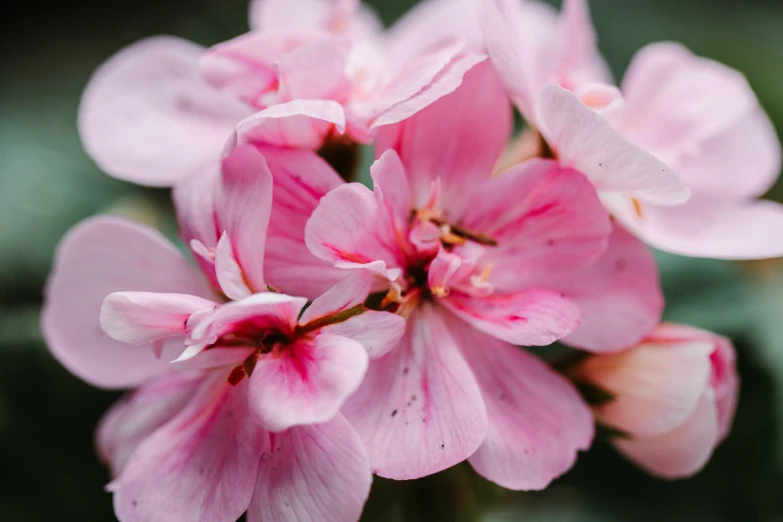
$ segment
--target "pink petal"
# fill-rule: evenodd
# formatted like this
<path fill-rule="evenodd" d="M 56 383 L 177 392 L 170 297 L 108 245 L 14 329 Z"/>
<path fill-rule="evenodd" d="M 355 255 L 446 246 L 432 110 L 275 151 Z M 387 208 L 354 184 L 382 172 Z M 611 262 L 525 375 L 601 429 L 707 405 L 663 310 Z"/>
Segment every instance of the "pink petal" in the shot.
<path fill-rule="evenodd" d="M 582 84 L 595 81 L 607 82 L 611 80 L 611 74 L 598 49 L 596 32 L 591 19 L 587 0 L 565 0 L 560 14 L 559 25 L 559 60 L 557 66 L 557 71 L 566 81 L 560 84 L 572 90 Z"/>
<path fill-rule="evenodd" d="M 487 417 L 480 391 L 470 369 L 459 352 L 457 343 L 439 311 L 425 304 L 420 306 L 410 318 L 406 337 L 397 347 L 384 357 L 373 362 L 361 387 L 346 404 L 342 410 L 364 441 L 375 474 L 386 478 L 403 479 L 419 478 L 448 468 L 468 458 L 479 446 L 486 436 Z"/>
<path fill-rule="evenodd" d="M 214 264 L 214 250 L 217 245 L 220 235 L 215 218 L 215 203 L 216 185 L 220 177 L 219 173 L 220 165 L 216 162 L 202 172 L 178 183 L 172 188 L 172 197 L 176 212 L 181 237 L 190 247 L 196 261 L 203 272 L 214 286 L 218 287 Z M 194 245 L 198 245 L 199 250 L 194 249 Z"/>
<path fill-rule="evenodd" d="M 225 296 L 233 300 L 239 300 L 250 296 L 254 293 L 248 286 L 242 269 L 239 264 L 235 256 L 234 249 L 228 233 L 224 232 L 217 245 L 214 256 L 214 271 L 220 288 Z"/>
<path fill-rule="evenodd" d="M 629 140 L 651 152 L 671 165 L 678 166 L 681 158 L 698 155 L 704 142 L 726 131 L 759 108 L 757 99 L 742 74 L 714 61 L 696 57 L 682 45 L 671 43 L 658 43 L 646 46 L 635 56 L 623 81 L 623 92 L 626 100 L 624 117 L 619 126 L 620 132 Z M 694 181 L 681 172 L 688 185 Z M 748 177 L 753 178 L 762 173 L 750 173 Z M 651 90 L 651 82 L 656 85 Z"/>
<path fill-rule="evenodd" d="M 271 432 L 280 432 L 292 427 L 325 422 L 335 417 L 345 401 L 359 386 L 367 370 L 368 360 L 367 351 L 357 342 L 347 338 L 324 333 L 316 336 L 312 341 L 301 340 L 282 348 L 282 352 L 261 356 L 256 364 L 250 379 L 249 402 L 251 408 L 263 426 Z"/>
<path fill-rule="evenodd" d="M 593 440 L 594 422 L 590 410 L 570 383 L 547 367 L 542 361 L 522 349 L 494 339 L 472 329 L 459 321 L 452 321 L 455 333 L 461 340 L 462 352 L 478 380 L 487 409 L 489 424 L 486 440 L 468 460 L 476 471 L 486 478 L 506 488 L 517 490 L 542 490 L 554 479 L 572 467 L 580 450 L 586 450 Z"/>
<path fill-rule="evenodd" d="M 311 254 L 304 241 L 306 223 L 322 197 L 332 189 L 344 183 L 325 161 L 311 151 L 299 150 L 287 150 L 264 146 L 261 150 L 273 175 L 274 192 L 272 216 L 269 226 L 265 256 L 265 275 L 268 282 L 288 294 L 305 296 L 313 299 L 325 292 L 345 276 L 345 271 L 333 268 L 333 263 L 321 260 Z M 307 278 L 302 277 L 303 272 L 307 274 Z"/>
<path fill-rule="evenodd" d="M 216 302 L 195 296 L 182 294 L 147 292 L 116 292 L 107 296 L 101 307 L 100 322 L 102 329 L 114 340 L 138 346 L 169 338 L 183 335 L 185 331 L 185 324 L 192 314 L 201 310 L 212 310 L 217 306 Z"/>
<path fill-rule="evenodd" d="M 251 29 L 267 32 L 278 31 L 328 31 L 344 34 L 356 40 L 374 36 L 383 29 L 382 23 L 371 7 L 356 0 L 251 0 L 249 16 Z"/>
<path fill-rule="evenodd" d="M 478 297 L 454 293 L 439 301 L 443 306 L 475 328 L 500 339 L 516 345 L 535 346 L 544 346 L 562 338 L 574 331 L 579 324 L 580 312 L 578 307 L 559 293 L 541 289 L 529 289 L 515 294 Z"/>
<path fill-rule="evenodd" d="M 217 188 L 216 203 L 216 213 L 219 229 L 226 232 L 231 240 L 235 256 L 244 277 L 252 292 L 264 291 L 265 287 L 263 265 L 267 231 L 272 205 L 272 175 L 263 156 L 252 146 L 241 146 L 236 149 L 223 161 L 222 174 Z"/>
<path fill-rule="evenodd" d="M 710 392 L 705 392 L 700 398 L 696 407 L 689 419 L 678 428 L 659 437 L 651 439 L 618 439 L 614 441 L 615 447 L 629 459 L 650 473 L 664 478 L 673 479 L 689 477 L 695 474 L 705 466 L 715 447 L 719 430 L 714 398 Z"/>
<path fill-rule="evenodd" d="M 394 149 L 398 153 L 407 172 L 416 208 L 423 207 L 429 197 L 433 182 L 440 177 L 442 183 L 441 206 L 457 213 L 465 202 L 465 187 L 488 179 L 510 136 L 512 121 L 511 107 L 502 86 L 489 63 L 474 66 L 465 76 L 459 88 L 403 122 L 383 128 L 379 133 L 376 148 L 376 156 L 388 149 Z M 447 134 L 450 139 L 442 139 Z"/>
<path fill-rule="evenodd" d="M 662 208 L 645 207 L 641 220 L 627 207 L 612 207 L 612 212 L 635 234 L 649 244 L 662 250 L 682 255 L 723 259 L 763 259 L 783 256 L 783 236 L 779 233 L 783 228 L 783 205 L 766 200 L 745 202 L 719 195 L 699 193 L 682 206 Z"/>
<path fill-rule="evenodd" d="M 615 395 L 613 400 L 595 408 L 596 418 L 601 422 L 641 438 L 657 437 L 682 425 L 693 413 L 709 382 L 711 371 L 709 356 L 713 349 L 712 343 L 705 340 L 696 340 L 674 344 L 651 340 L 623 352 L 590 357 L 573 371 L 573 378 L 586 381 Z"/>
<path fill-rule="evenodd" d="M 96 440 L 99 453 L 103 461 L 109 465 L 113 476 L 117 476 L 121 471 L 139 445 L 159 428 L 179 413 L 193 396 L 202 381 L 202 376 L 197 373 L 170 372 L 149 382 L 116 402 L 102 418 L 97 430 Z"/>
<path fill-rule="evenodd" d="M 331 100 L 301 100 L 297 99 L 271 106 L 239 122 L 236 128 L 236 135 L 233 139 L 232 143 L 253 143 L 283 147 L 316 149 L 320 147 L 323 141 L 335 128 L 340 133 L 344 132 L 346 123 L 344 109 L 338 102 Z"/>
<path fill-rule="evenodd" d="M 464 214 L 459 218 L 462 225 L 471 230 L 482 232 L 497 241 L 498 246 L 487 248 L 482 260 L 491 264 L 490 281 L 499 292 L 515 292 L 531 287 L 538 288 L 542 279 L 556 275 L 566 274 L 592 263 L 605 251 L 611 228 L 608 215 L 598 199 L 595 190 L 580 173 L 557 166 L 555 162 L 547 160 L 532 160 L 514 167 L 500 176 L 474 188 L 468 196 Z"/>
<path fill-rule="evenodd" d="M 237 520 L 247 508 L 254 491 L 259 464 L 258 455 L 269 450 L 269 435 L 251 422 L 247 415 L 245 385 L 231 386 L 227 380 L 227 374 L 220 372 L 208 378 L 183 411 L 149 437 L 138 447 L 118 478 L 112 484 L 115 513 L 120 520 L 135 522 L 158 520 L 190 522 L 221 520 Z"/>
<path fill-rule="evenodd" d="M 740 379 L 736 367 L 736 353 L 730 340 L 718 336 L 715 343 L 715 349 L 710 358 L 712 365 L 712 374 L 711 385 L 714 391 L 717 410 L 719 430 L 719 441 L 725 439 L 728 435 L 733 422 L 738 400 Z"/>
<path fill-rule="evenodd" d="M 158 359 L 150 345 L 147 349 L 129 346 L 111 339 L 101 329 L 99 320 L 102 303 L 110 293 L 120 291 L 143 291 L 181 293 L 210 298 L 211 293 L 206 283 L 173 245 L 154 230 L 119 218 L 101 216 L 84 221 L 69 232 L 58 247 L 53 270 L 46 289 L 46 300 L 42 316 L 42 331 L 52 354 L 70 371 L 94 385 L 107 388 L 134 387 L 153 375 L 169 370 L 167 364 L 178 352 L 168 352 Z"/>
<path fill-rule="evenodd" d="M 223 304 L 210 313 L 204 313 L 195 315 L 189 320 L 186 331 L 189 348 L 176 360 L 180 362 L 189 359 L 197 355 L 206 347 L 216 342 L 224 335 L 231 332 L 237 324 L 251 321 L 258 332 L 268 329 L 277 330 L 286 335 L 291 335 L 296 325 L 298 316 L 308 299 L 269 292 L 265 292 L 252 295 L 244 299 Z"/>
<path fill-rule="evenodd" d="M 295 427 L 283 433 L 273 435 L 270 452 L 262 455 L 256 487 L 247 515 L 248 522 L 281 522 L 300 521 L 341 522 L 358 521 L 369 493 L 372 479 L 370 464 L 360 439 L 347 421 L 340 415 L 326 423 L 310 426 Z"/>
<path fill-rule="evenodd" d="M 680 177 L 669 167 L 651 154 L 628 141 L 615 131 L 606 119 L 585 105 L 572 93 L 556 85 L 551 85 L 544 88 L 539 99 L 538 110 L 542 132 L 550 145 L 557 152 L 560 163 L 584 173 L 600 191 L 624 193 L 658 205 L 674 205 L 682 203 L 690 197 L 690 191 Z"/>
<path fill-rule="evenodd" d="M 346 74 L 350 41 L 336 37 L 305 44 L 285 54 L 276 64 L 279 84 L 278 101 L 284 102 L 298 99 L 307 100 L 319 99 L 343 102 L 349 97 L 353 87 L 350 79 Z"/>
<path fill-rule="evenodd" d="M 156 37 L 141 41 L 119 52 L 96 71 L 84 93 L 79 111 L 79 131 L 86 150 L 102 169 L 121 179 L 150 186 L 167 186 L 196 173 L 206 165 L 219 160 L 220 153 L 235 124 L 249 113 L 242 104 L 215 90 L 200 77 L 196 61 L 204 49 L 187 41 L 171 37 Z"/>
<path fill-rule="evenodd" d="M 321 332 L 348 338 L 357 342 L 367 350 L 368 356 L 372 360 L 382 357 L 398 345 L 406 331 L 406 320 L 400 316 L 392 313 L 369 310 L 342 322 L 322 328 Z"/>
<path fill-rule="evenodd" d="M 597 262 L 582 269 L 550 279 L 545 283 L 546 287 L 562 291 L 568 299 L 576 304 L 581 312 L 581 321 L 577 330 L 563 339 L 563 343 L 593 352 L 609 352 L 621 350 L 634 345 L 653 330 L 660 320 L 664 305 L 657 267 L 653 254 L 638 240 L 615 222 L 607 250 Z"/>
<path fill-rule="evenodd" d="M 442 44 L 437 47 L 411 59 L 404 68 L 386 88 L 379 99 L 373 103 L 373 115 L 371 128 L 398 123 L 412 116 L 441 98 L 455 91 L 461 84 L 466 73 L 478 64 L 486 60 L 486 55 L 467 49 L 461 40 L 451 40 L 446 44 Z"/>
<path fill-rule="evenodd" d="M 332 262 L 345 261 L 360 264 L 368 264 L 374 261 L 383 261 L 388 267 L 398 267 L 403 265 L 403 260 L 392 224 L 388 220 L 376 194 L 358 183 L 351 183 L 336 188 L 323 197 L 307 223 L 305 230 L 305 242 L 312 253 L 319 258 Z"/>
<path fill-rule="evenodd" d="M 303 313 L 299 321 L 299 325 L 306 325 L 312 321 L 342 312 L 362 304 L 367 298 L 371 290 L 372 278 L 370 274 L 364 271 L 354 271 L 325 293 L 314 300 L 310 306 Z"/>

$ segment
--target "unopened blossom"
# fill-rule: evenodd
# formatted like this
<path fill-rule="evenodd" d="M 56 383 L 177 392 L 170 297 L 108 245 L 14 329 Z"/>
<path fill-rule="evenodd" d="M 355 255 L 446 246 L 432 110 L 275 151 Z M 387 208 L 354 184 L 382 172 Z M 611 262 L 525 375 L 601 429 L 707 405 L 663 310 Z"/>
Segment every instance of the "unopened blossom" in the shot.
<path fill-rule="evenodd" d="M 83 96 L 79 114 L 79 131 L 87 153 L 110 175 L 145 185 L 167 186 L 217 166 L 222 152 L 244 142 L 294 148 L 317 149 L 332 138 L 369 142 L 379 126 L 401 121 L 457 87 L 464 73 L 487 56 L 469 49 L 458 39 L 440 40 L 415 55 L 391 56 L 370 10 L 361 9 L 358 2 L 296 2 L 283 4 L 280 0 L 254 2 L 251 13 L 259 29 L 208 49 L 175 37 L 153 37 L 131 45 L 111 58 L 95 72 Z M 296 23 L 280 24 L 280 18 L 298 17 L 303 4 L 316 6 Z"/>
<path fill-rule="evenodd" d="M 559 162 L 583 172 L 594 183 L 611 213 L 636 235 L 656 247 L 684 255 L 736 259 L 766 258 L 783 255 L 783 240 L 777 232 L 783 225 L 783 207 L 770 201 L 756 201 L 774 182 L 780 170 L 780 147 L 773 128 L 742 74 L 714 61 L 697 57 L 676 43 L 650 44 L 635 56 L 619 89 L 600 77 L 582 74 L 600 59 L 585 0 L 566 2 L 566 8 L 583 14 L 572 21 L 573 51 L 554 76 L 538 75 L 529 63 L 552 64 L 542 43 L 551 37 L 537 36 L 516 23 L 502 0 L 485 0 L 480 11 L 488 51 L 511 96 L 529 123 L 539 131 L 549 151 Z"/>
<path fill-rule="evenodd" d="M 190 265 L 177 249 L 155 231 L 119 218 L 95 217 L 75 227 L 60 245 L 48 289 L 42 325 L 50 350 L 69 370 L 94 385 L 109 388 L 138 388 L 106 414 L 98 435 L 99 452 L 112 469 L 115 512 L 121 521 L 234 521 L 246 512 L 249 521 L 314 518 L 338 522 L 358 520 L 371 484 L 371 466 L 359 437 L 339 412 L 346 398 L 358 388 L 371 359 L 385 354 L 403 334 L 404 320 L 392 314 L 368 310 L 362 305 L 370 291 L 370 277 L 360 273 L 344 279 L 302 311 L 309 300 L 266 290 L 263 263 L 266 226 L 272 205 L 271 176 L 257 150 L 241 146 L 225 161 L 217 186 L 215 216 L 222 233 L 209 278 Z"/>
<path fill-rule="evenodd" d="M 614 432 L 613 443 L 618 451 L 650 473 L 666 478 L 679 478 L 693 475 L 704 467 L 715 449 L 729 433 L 738 397 L 739 379 L 736 370 L 734 348 L 727 338 L 696 328 L 664 323 L 639 344 L 619 353 L 590 356 L 570 372 L 573 379 L 580 383 L 589 385 L 601 399 L 593 408 L 598 422 Z"/>
<path fill-rule="evenodd" d="M 534 160 L 493 178 L 492 169 L 511 132 L 511 108 L 490 66 L 480 65 L 467 74 L 460 88 L 403 123 L 384 130 L 379 137 L 376 162 L 371 169 L 374 191 L 358 184 L 342 184 L 323 197 L 306 226 L 305 239 L 313 254 L 345 270 L 362 270 L 374 274 L 376 305 L 408 318 L 406 338 L 385 356 L 371 364 L 365 381 L 343 410 L 366 443 L 374 471 L 381 476 L 404 480 L 437 472 L 468 458 L 481 475 L 512 489 L 541 489 L 573 464 L 577 451 L 588 448 L 594 431 L 588 409 L 568 382 L 535 357 L 514 345 L 546 345 L 560 338 L 585 349 L 620 349 L 625 338 L 637 341 L 655 326 L 662 305 L 655 264 L 644 246 L 619 228 L 613 228 L 591 184 L 579 173 L 549 160 Z"/>

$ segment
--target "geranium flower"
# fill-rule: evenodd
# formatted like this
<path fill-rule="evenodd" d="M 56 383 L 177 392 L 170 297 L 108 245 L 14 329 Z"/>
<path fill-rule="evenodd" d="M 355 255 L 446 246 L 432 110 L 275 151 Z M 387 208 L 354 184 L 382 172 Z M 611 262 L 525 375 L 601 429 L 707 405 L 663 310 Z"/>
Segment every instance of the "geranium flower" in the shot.
<path fill-rule="evenodd" d="M 467 458 L 484 477 L 513 489 L 541 489 L 573 464 L 577 451 L 590 445 L 593 429 L 586 406 L 569 384 L 535 357 L 513 345 L 546 345 L 560 338 L 589 350 L 615 350 L 624 347 L 623 339 L 639 339 L 654 327 L 662 306 L 655 265 L 645 247 L 619 228 L 613 229 L 592 185 L 579 173 L 545 160 L 530 161 L 493 179 L 492 169 L 511 132 L 511 107 L 489 65 L 474 67 L 457 90 L 413 117 L 380 133 L 378 144 L 379 159 L 372 168 L 374 192 L 358 184 L 344 184 L 325 195 L 305 227 L 305 239 L 313 254 L 341 268 L 373 272 L 380 306 L 408 318 L 407 336 L 391 353 L 371 364 L 366 381 L 343 409 L 366 443 L 374 470 L 378 475 L 399 479 L 414 478 L 439 471 Z"/>
<path fill-rule="evenodd" d="M 259 153 L 250 147 L 240 147 L 225 162 L 217 186 L 215 216 L 222 233 L 214 258 L 215 288 L 170 243 L 154 231 L 119 218 L 95 217 L 74 228 L 61 244 L 48 288 L 42 327 L 52 353 L 71 371 L 94 385 L 109 388 L 139 388 L 109 412 L 99 430 L 99 450 L 116 476 L 110 485 L 117 515 L 122 521 L 171 520 L 234 521 L 247 510 L 249 521 L 309 517 L 333 521 L 358 520 L 371 484 L 371 468 L 360 439 L 338 410 L 363 379 L 369 360 L 387 353 L 404 333 L 404 321 L 394 314 L 368 310 L 363 305 L 371 285 L 369 274 L 352 274 L 305 308 L 308 299 L 266 291 L 263 266 L 266 225 L 271 211 L 272 179 Z"/>

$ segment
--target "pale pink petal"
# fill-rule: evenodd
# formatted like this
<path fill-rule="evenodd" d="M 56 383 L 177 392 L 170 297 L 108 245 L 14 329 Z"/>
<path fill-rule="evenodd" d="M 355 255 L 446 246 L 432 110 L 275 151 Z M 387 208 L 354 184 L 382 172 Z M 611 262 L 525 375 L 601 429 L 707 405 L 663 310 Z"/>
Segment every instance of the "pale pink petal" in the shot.
<path fill-rule="evenodd" d="M 300 31 L 328 31 L 344 35 L 357 40 L 375 36 L 383 29 L 383 25 L 372 7 L 357 0 L 251 0 L 249 14 L 251 29 L 267 32 Z"/>
<path fill-rule="evenodd" d="M 379 218 L 381 227 L 393 229 L 395 239 L 402 249 L 406 245 L 411 211 L 411 194 L 406 172 L 397 153 L 392 150 L 387 150 L 370 166 L 370 172 L 373 182 L 375 195 L 383 209 Z"/>
<path fill-rule="evenodd" d="M 215 218 L 215 204 L 216 184 L 219 180 L 220 163 L 211 164 L 202 172 L 179 182 L 172 188 L 172 197 L 177 217 L 181 237 L 190 248 L 196 261 L 203 272 L 215 287 L 219 286 L 216 278 L 214 264 L 214 252 L 220 236 Z"/>
<path fill-rule="evenodd" d="M 321 332 L 349 338 L 361 344 L 367 351 L 369 358 L 373 360 L 383 356 L 396 347 L 405 333 L 406 327 L 406 320 L 397 314 L 369 310 L 342 322 L 322 328 Z"/>
<path fill-rule="evenodd" d="M 187 41 L 172 37 L 154 37 L 137 43 L 119 52 L 96 71 L 84 93 L 79 111 L 78 128 L 85 148 L 99 166 L 113 176 L 133 182 L 153 186 L 167 186 L 196 173 L 206 165 L 219 160 L 221 151 L 235 124 L 250 112 L 241 103 L 215 90 L 200 77 L 197 64 L 202 48 Z"/>
<path fill-rule="evenodd" d="M 781 170 L 781 146 L 771 121 L 761 108 L 758 107 L 723 131 L 700 143 L 698 152 L 681 157 L 675 164 L 678 171 L 694 191 L 708 191 L 738 198 L 760 196 L 767 192 L 776 181 Z"/>
<path fill-rule="evenodd" d="M 185 294 L 146 292 L 116 292 L 107 296 L 102 305 L 100 315 L 101 329 L 114 340 L 138 346 L 172 337 L 184 335 L 186 322 L 193 313 L 202 310 L 212 310 L 217 306 L 216 302 L 195 296 Z"/>
<path fill-rule="evenodd" d="M 264 146 L 261 150 L 273 175 L 273 187 L 274 193 L 272 215 L 269 226 L 265 256 L 265 275 L 268 282 L 285 293 L 303 296 L 313 299 L 325 292 L 345 276 L 345 271 L 333 268 L 333 263 L 319 259 L 312 254 L 305 244 L 305 225 L 322 197 L 332 189 L 344 183 L 337 174 L 321 157 L 311 151 L 299 150 L 287 150 Z"/>
<path fill-rule="evenodd" d="M 343 412 L 362 438 L 369 455 L 373 470 L 379 476 L 396 479 L 418 478 L 446 469 L 468 458 L 479 446 L 486 435 L 487 417 L 480 391 L 470 369 L 460 353 L 456 341 L 438 310 L 426 304 L 420 305 L 409 320 L 407 334 L 401 343 L 384 357 L 373 362 L 362 385 L 346 404 Z"/>
<path fill-rule="evenodd" d="M 764 200 L 745 202 L 721 195 L 699 193 L 686 203 L 677 207 L 658 208 L 645 207 L 641 220 L 631 209 L 613 206 L 611 210 L 627 227 L 648 244 L 662 250 L 688 256 L 727 259 L 763 259 L 783 256 L 783 206 L 778 203 Z"/>
<path fill-rule="evenodd" d="M 222 368 L 229 366 L 233 368 L 243 363 L 256 349 L 256 347 L 232 347 L 222 346 L 217 349 L 210 349 L 200 352 L 198 357 L 186 358 L 181 358 L 171 362 L 171 366 L 179 372 L 186 371 L 191 371 L 212 370 Z M 194 347 L 192 345 L 188 350 Z"/>
<path fill-rule="evenodd" d="M 267 231 L 272 205 L 272 175 L 262 155 L 252 146 L 241 146 L 234 150 L 223 162 L 221 178 L 217 188 L 216 203 L 216 215 L 219 229 L 226 232 L 231 240 L 234 254 L 247 284 L 253 292 L 263 291 L 265 287 L 263 265 Z"/>
<path fill-rule="evenodd" d="M 250 296 L 254 293 L 248 286 L 243 271 L 236 258 L 233 245 L 228 234 L 224 232 L 219 241 L 215 250 L 214 257 L 214 269 L 216 278 L 220 288 L 225 296 L 233 300 L 239 300 Z"/>
<path fill-rule="evenodd" d="M 192 316 L 188 323 L 186 330 L 188 349 L 176 360 L 179 362 L 196 356 L 208 346 L 214 344 L 224 335 L 232 331 L 236 326 L 251 323 L 254 331 L 277 330 L 286 335 L 290 335 L 293 331 L 302 308 L 306 305 L 307 299 L 269 292 L 265 292 L 252 295 L 244 299 L 223 304 L 210 313 L 200 313 Z"/>
<path fill-rule="evenodd" d="M 612 442 L 616 448 L 629 459 L 650 473 L 666 479 L 686 478 L 695 474 L 705 466 L 715 447 L 719 432 L 717 411 L 711 391 L 706 391 L 701 397 L 688 420 L 678 428 L 659 437 L 650 439 L 631 439 L 619 438 Z"/>
<path fill-rule="evenodd" d="M 341 102 L 347 101 L 352 89 L 352 83 L 346 72 L 350 41 L 336 37 L 303 45 L 285 54 L 277 63 L 279 87 L 277 102 L 285 102 L 298 99 L 307 100 L 333 100 Z"/>
<path fill-rule="evenodd" d="M 147 383 L 133 392 L 126 395 L 113 405 L 109 411 L 103 416 L 97 429 L 96 440 L 98 451 L 103 461 L 109 466 L 114 477 L 119 474 L 135 450 L 143 441 L 180 412 L 192 397 L 203 379 L 202 375 L 198 373 L 170 372 Z"/>
<path fill-rule="evenodd" d="M 358 387 L 364 377 L 368 364 L 367 352 L 357 341 L 325 333 L 316 336 L 313 340 L 300 340 L 280 349 L 282 353 L 274 353 L 260 356 L 253 371 L 250 381 L 248 398 L 250 407 L 263 426 L 273 432 L 280 432 L 292 427 L 325 422 L 335 417 L 345 401 Z"/>
<path fill-rule="evenodd" d="M 573 465 L 579 450 L 586 450 L 593 440 L 594 422 L 590 410 L 570 383 L 547 367 L 542 361 L 522 349 L 492 338 L 473 329 L 456 319 L 450 323 L 459 339 L 462 352 L 478 380 L 487 410 L 489 425 L 486 439 L 469 461 L 476 471 L 486 478 L 506 488 L 517 490 L 541 490 Z"/>
<path fill-rule="evenodd" d="M 488 246 L 483 257 L 484 263 L 491 264 L 490 282 L 501 292 L 516 292 L 530 287 L 538 288 L 542 278 L 565 274 L 592 263 L 605 251 L 611 228 L 609 218 L 590 183 L 578 172 L 560 167 L 555 161 L 537 159 L 528 161 L 471 190 L 462 216 L 457 218 L 464 227 L 487 235 L 497 242 L 497 246 Z"/>
<path fill-rule="evenodd" d="M 314 255 L 322 259 L 333 262 L 344 261 L 361 264 L 366 264 L 376 261 L 383 261 L 386 267 L 398 267 L 403 265 L 403 258 L 398 245 L 394 228 L 387 218 L 386 210 L 373 192 L 358 183 L 353 183 L 339 186 L 323 197 L 307 223 L 305 230 L 305 240 L 308 247 Z"/>
<path fill-rule="evenodd" d="M 605 82 L 611 80 L 611 74 L 606 64 L 598 51 L 596 33 L 591 19 L 587 0 L 565 0 L 563 5 L 558 23 L 559 33 L 559 60 L 557 64 L 556 76 L 560 76 L 560 84 L 565 87 L 574 90 L 584 83 L 592 81 L 600 81 Z"/>
<path fill-rule="evenodd" d="M 625 99 L 625 116 L 619 126 L 620 132 L 629 140 L 651 152 L 671 165 L 676 165 L 680 158 L 697 154 L 703 142 L 731 128 L 758 107 L 758 102 L 742 73 L 710 60 L 696 57 L 682 45 L 674 43 L 655 43 L 645 47 L 635 56 L 623 81 L 623 91 Z M 681 173 L 690 185 L 691 180 Z"/>
<path fill-rule="evenodd" d="M 134 347 L 113 340 L 101 330 L 99 319 L 102 303 L 109 294 L 119 291 L 140 291 L 182 293 L 207 298 L 212 298 L 208 285 L 175 247 L 156 231 L 120 218 L 102 216 L 83 221 L 66 235 L 58 248 L 46 291 L 46 299 L 42 315 L 42 330 L 48 346 L 56 358 L 70 371 L 94 385 L 107 388 L 133 387 L 154 375 L 168 370 L 167 364 L 179 351 L 167 352 L 158 359 L 152 347 Z"/>
<path fill-rule="evenodd" d="M 588 358 L 573 371 L 572 375 L 577 381 L 582 380 L 605 390 L 614 396 L 613 400 L 595 407 L 595 413 L 598 421 L 640 438 L 657 437 L 683 424 L 693 413 L 710 380 L 711 368 L 709 356 L 714 348 L 709 340 L 694 340 L 689 342 L 671 343 L 649 341 L 621 353 L 596 356 Z"/>
<path fill-rule="evenodd" d="M 472 68 L 465 76 L 459 88 L 403 122 L 380 129 L 376 148 L 376 157 L 388 149 L 394 149 L 398 153 L 407 172 L 416 208 L 422 207 L 430 197 L 432 184 L 439 178 L 443 184 L 439 204 L 458 213 L 466 198 L 465 187 L 488 179 L 510 136 L 512 123 L 512 112 L 503 87 L 489 63 L 483 63 Z"/>
<path fill-rule="evenodd" d="M 596 352 L 608 352 L 620 350 L 634 345 L 653 330 L 660 320 L 664 305 L 659 276 L 654 257 L 647 247 L 615 222 L 607 251 L 594 263 L 582 269 L 554 277 L 541 284 L 548 288 L 561 291 L 567 298 L 578 306 L 581 312 L 581 321 L 576 331 L 561 340 L 565 344 Z"/>
<path fill-rule="evenodd" d="M 535 346 L 544 346 L 562 338 L 574 331 L 579 324 L 580 310 L 574 303 L 563 297 L 561 293 L 540 289 L 529 289 L 515 294 L 478 297 L 454 293 L 439 301 L 443 306 L 474 327 L 497 338 L 516 345 Z"/>
<path fill-rule="evenodd" d="M 301 100 L 297 99 L 271 106 L 255 114 L 244 119 L 237 124 L 236 134 L 231 142 L 235 143 L 252 143 L 282 147 L 315 149 L 320 147 L 324 139 L 335 129 L 340 133 L 344 132 L 346 123 L 345 113 L 341 104 L 332 100 Z"/>
<path fill-rule="evenodd" d="M 219 372 L 210 377 L 195 394 L 183 411 L 145 440 L 134 453 L 119 476 L 109 487 L 114 493 L 114 511 L 120 520 L 135 522 L 162 520 L 173 522 L 210 522 L 216 520 L 237 520 L 247 508 L 254 492 L 260 453 L 270 451 L 269 435 L 251 421 L 248 415 L 246 404 L 246 387 L 241 383 L 234 388 L 228 383 L 227 373 Z"/>
<path fill-rule="evenodd" d="M 347 310 L 362 304 L 367 298 L 370 292 L 372 281 L 371 275 L 365 271 L 351 271 L 349 275 L 328 291 L 314 300 L 301 316 L 299 324 L 303 326 L 312 321 Z"/>
<path fill-rule="evenodd" d="M 455 91 L 461 84 L 466 73 L 478 64 L 486 60 L 487 55 L 468 49 L 462 40 L 448 39 L 423 53 L 411 58 L 391 82 L 385 86 L 378 99 L 374 100 L 372 104 L 371 128 L 398 123 L 410 117 L 439 99 Z"/>
<path fill-rule="evenodd" d="M 526 53 L 517 34 L 520 28 L 513 25 L 513 17 L 510 16 L 508 3 L 501 0 L 486 0 L 479 3 L 478 17 L 482 30 L 487 51 L 496 70 L 514 102 L 529 121 L 535 122 L 534 111 L 536 93 L 524 65 L 524 57 Z"/>
<path fill-rule="evenodd" d="M 358 521 L 370 490 L 372 475 L 369 461 L 360 439 L 348 422 L 339 415 L 327 423 L 292 428 L 284 433 L 273 435 L 270 452 L 262 455 L 255 492 L 247 514 L 248 522 L 347 522 Z"/>
<path fill-rule="evenodd" d="M 585 105 L 571 92 L 556 85 L 549 85 L 541 92 L 538 107 L 541 130 L 551 147 L 555 150 L 562 165 L 573 168 L 585 174 L 600 191 L 624 193 L 658 205 L 674 205 L 682 203 L 690 197 L 690 191 L 681 178 L 669 167 L 651 154 L 628 141 L 615 131 L 606 119 Z"/>

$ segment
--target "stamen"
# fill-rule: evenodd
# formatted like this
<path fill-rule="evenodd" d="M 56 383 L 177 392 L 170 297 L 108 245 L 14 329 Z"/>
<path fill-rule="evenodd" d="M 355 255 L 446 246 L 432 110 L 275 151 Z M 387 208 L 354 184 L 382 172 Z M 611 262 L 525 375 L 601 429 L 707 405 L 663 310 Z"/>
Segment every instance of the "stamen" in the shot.
<path fill-rule="evenodd" d="M 440 225 L 441 234 L 441 238 L 442 242 L 448 245 L 463 245 L 468 240 L 464 237 L 454 234 L 451 230 L 450 225 L 446 224 Z"/>
<path fill-rule="evenodd" d="M 385 309 L 390 306 L 397 303 L 401 302 L 401 294 L 399 288 L 395 285 L 393 285 L 388 292 L 381 302 L 381 309 Z"/>
<path fill-rule="evenodd" d="M 479 279 L 482 282 L 487 282 L 492 272 L 493 267 L 492 263 L 487 263 L 484 267 L 480 276 Z"/>
<path fill-rule="evenodd" d="M 449 288 L 442 286 L 438 285 L 440 286 L 435 286 L 430 288 L 430 292 L 436 297 L 441 298 L 448 296 L 450 292 Z"/>
<path fill-rule="evenodd" d="M 644 211 L 642 203 L 636 198 L 631 198 L 631 202 L 635 213 L 639 219 L 643 219 L 644 215 Z"/>

